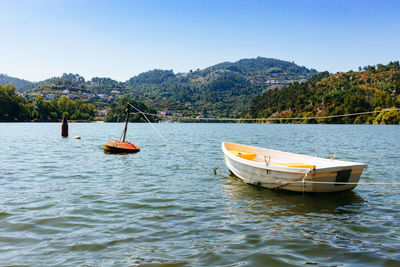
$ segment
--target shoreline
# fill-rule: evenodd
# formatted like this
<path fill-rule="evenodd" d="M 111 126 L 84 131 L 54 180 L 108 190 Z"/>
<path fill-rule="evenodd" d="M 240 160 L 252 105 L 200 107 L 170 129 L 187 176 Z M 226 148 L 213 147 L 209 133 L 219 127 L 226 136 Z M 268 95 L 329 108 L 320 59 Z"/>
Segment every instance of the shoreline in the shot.
<path fill-rule="evenodd" d="M 231 121 L 227 120 L 221 121 L 208 121 L 193 120 L 189 121 L 178 121 L 168 122 L 164 121 L 154 122 L 151 123 L 160 124 L 187 123 L 196 123 L 219 124 L 265 124 L 280 125 L 278 124 L 285 125 L 377 125 L 375 126 L 383 125 L 387 125 L 400 126 L 400 124 L 384 124 L 352 123 L 287 123 L 261 122 Z M 60 121 L 0 121 L 0 125 L 2 123 L 61 123 L 61 119 Z M 72 120 L 68 120 L 68 123 L 125 123 L 123 122 L 106 122 L 101 120 L 87 121 Z M 144 121 L 139 121 L 137 122 L 129 122 L 132 123 L 149 123 Z"/>

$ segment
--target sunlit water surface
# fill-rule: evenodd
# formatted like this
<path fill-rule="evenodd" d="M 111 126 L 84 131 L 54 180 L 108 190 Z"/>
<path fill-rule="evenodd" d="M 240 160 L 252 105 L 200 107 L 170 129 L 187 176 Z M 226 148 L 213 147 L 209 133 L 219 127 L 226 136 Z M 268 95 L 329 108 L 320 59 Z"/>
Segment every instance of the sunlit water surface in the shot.
<path fill-rule="evenodd" d="M 273 191 L 245 184 L 235 177 L 222 177 L 194 166 L 174 151 L 146 124 L 129 124 L 128 139 L 141 147 L 141 153 L 128 155 L 103 154 L 102 146 L 104 142 L 119 138 L 124 124 L 82 123 L 69 123 L 70 138 L 60 138 L 60 123 L 1 123 L 0 128 L 0 265 L 15 265 L 38 266 L 48 265 L 99 266 L 109 265 L 122 266 L 237 266 L 318 265 L 373 265 L 400 266 L 400 185 L 358 185 L 353 191 L 333 194 L 308 194 Z M 173 124 L 155 125 L 182 153 L 210 168 L 216 167 L 222 161 L 221 142 L 226 141 L 324 157 L 329 157 L 329 152 L 337 152 L 337 159 L 367 163 L 369 167 L 363 174 L 361 182 L 400 182 L 400 126 L 220 124 Z M 75 134 L 82 136 L 81 140 L 74 139 Z M 221 170 L 228 173 L 224 165 Z"/>

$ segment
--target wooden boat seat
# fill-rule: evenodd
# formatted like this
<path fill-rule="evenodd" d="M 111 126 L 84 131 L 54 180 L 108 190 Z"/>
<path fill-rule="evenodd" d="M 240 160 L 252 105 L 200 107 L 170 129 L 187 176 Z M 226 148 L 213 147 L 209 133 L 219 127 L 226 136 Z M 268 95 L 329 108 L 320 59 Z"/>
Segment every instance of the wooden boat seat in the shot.
<path fill-rule="evenodd" d="M 233 150 L 229 150 L 229 152 L 238 157 L 249 160 L 252 160 L 256 157 L 256 153 L 243 151 Z"/>
<path fill-rule="evenodd" d="M 310 169 L 315 167 L 315 165 L 312 165 L 300 163 L 274 163 L 270 165 L 281 166 L 296 168 L 306 168 Z"/>

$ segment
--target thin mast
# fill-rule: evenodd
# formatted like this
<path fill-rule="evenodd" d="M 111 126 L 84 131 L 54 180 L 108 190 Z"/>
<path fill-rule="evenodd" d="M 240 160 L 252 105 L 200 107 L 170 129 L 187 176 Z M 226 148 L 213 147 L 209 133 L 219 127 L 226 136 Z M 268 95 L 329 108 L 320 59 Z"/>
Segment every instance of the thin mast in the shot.
<path fill-rule="evenodd" d="M 126 115 L 126 119 L 125 126 L 123 133 L 123 138 L 122 142 L 125 142 L 126 135 L 128 122 L 129 118 L 129 103 L 127 103 Z"/>

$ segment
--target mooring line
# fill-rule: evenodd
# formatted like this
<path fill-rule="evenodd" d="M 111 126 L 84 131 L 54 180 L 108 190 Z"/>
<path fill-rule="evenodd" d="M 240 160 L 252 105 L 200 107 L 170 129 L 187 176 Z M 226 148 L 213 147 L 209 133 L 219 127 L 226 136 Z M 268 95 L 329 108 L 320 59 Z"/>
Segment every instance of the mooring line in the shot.
<path fill-rule="evenodd" d="M 222 164 L 225 160 L 225 157 L 219 164 L 216 168 L 213 169 L 215 175 L 216 173 L 217 175 L 217 171 Z"/>
<path fill-rule="evenodd" d="M 135 109 L 139 113 L 143 115 L 146 120 L 157 134 L 177 153 L 190 162 L 194 165 L 195 165 L 204 169 L 216 173 L 214 174 L 219 174 L 225 176 L 226 176 L 224 173 L 217 171 L 217 168 L 212 169 L 203 164 L 198 162 L 191 159 L 182 152 L 175 147 L 169 140 L 158 131 L 151 122 L 146 115 L 146 114 L 134 106 L 132 104 L 128 103 L 131 107 Z"/>
<path fill-rule="evenodd" d="M 187 117 L 167 116 L 163 116 L 156 114 L 151 113 L 137 112 L 144 115 L 155 116 L 156 116 L 169 119 L 175 119 L 198 120 L 202 120 L 225 121 L 266 121 L 289 120 L 300 120 L 319 119 L 323 119 L 343 117 L 362 115 L 378 113 L 394 111 L 400 111 L 400 108 L 394 108 L 392 109 L 388 109 L 372 111 L 361 112 L 355 113 L 351 113 L 335 115 L 324 116 L 302 117 L 298 117 L 292 118 L 288 117 L 270 118 L 197 118 Z"/>

